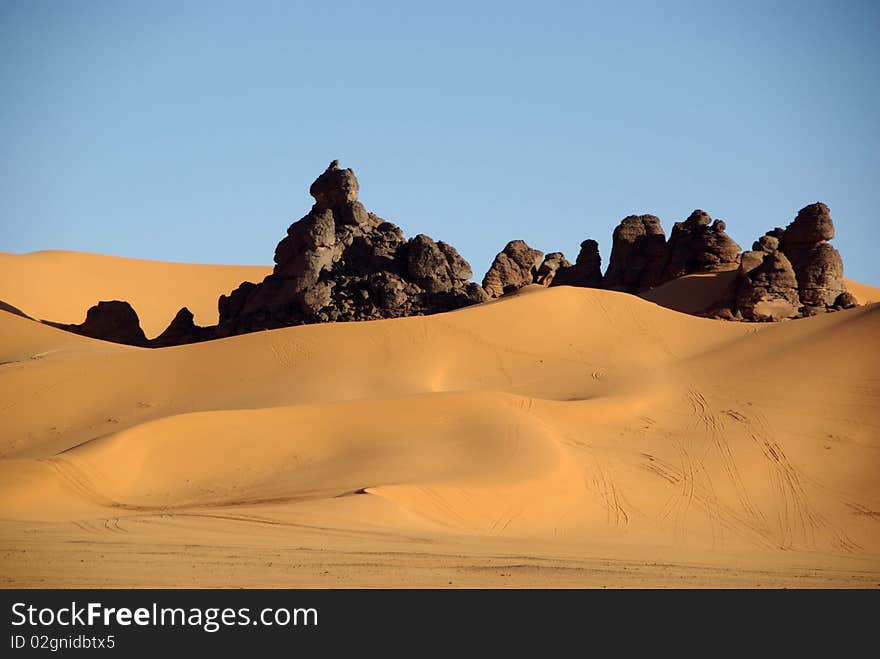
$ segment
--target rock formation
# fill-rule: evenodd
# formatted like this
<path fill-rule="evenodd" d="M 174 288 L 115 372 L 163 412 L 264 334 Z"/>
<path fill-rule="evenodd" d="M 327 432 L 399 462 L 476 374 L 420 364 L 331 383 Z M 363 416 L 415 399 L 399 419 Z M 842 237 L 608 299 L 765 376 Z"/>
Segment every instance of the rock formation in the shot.
<path fill-rule="evenodd" d="M 776 227 L 754 242 L 752 248 L 753 251 L 762 251 L 768 253 L 775 251 L 779 248 L 781 239 L 784 234 L 785 230 L 779 227 Z"/>
<path fill-rule="evenodd" d="M 604 288 L 629 292 L 635 292 L 653 287 L 660 283 L 666 255 L 666 238 L 658 217 L 651 215 L 631 215 L 624 218 L 613 232 L 612 249 L 607 270 L 604 279 Z"/>
<path fill-rule="evenodd" d="M 203 341 L 215 338 L 215 328 L 198 326 L 194 322 L 194 317 L 192 313 L 187 307 L 183 307 L 177 313 L 167 328 L 157 337 L 149 341 L 149 347 L 162 347 Z"/>
<path fill-rule="evenodd" d="M 559 270 L 571 267 L 571 263 L 567 260 L 562 252 L 552 252 L 547 254 L 539 267 L 535 277 L 535 283 L 545 286 L 551 286 Z"/>
<path fill-rule="evenodd" d="M 834 237 L 834 228 L 828 206 L 818 201 L 801 209 L 794 220 L 788 226 L 781 237 L 780 248 L 790 260 L 797 278 L 800 299 L 804 307 L 804 315 L 812 315 L 834 307 L 838 297 L 845 292 L 845 285 L 843 281 L 843 264 L 839 253 L 828 241 Z"/>
<path fill-rule="evenodd" d="M 116 300 L 112 301 L 100 301 L 95 305 L 88 309 L 85 321 L 80 324 L 66 324 L 47 322 L 49 325 L 88 337 L 118 343 L 139 346 L 146 346 L 148 342 L 146 337 L 140 326 L 137 314 L 128 302 Z"/>
<path fill-rule="evenodd" d="M 740 267 L 736 293 L 735 308 L 743 319 L 755 321 L 776 321 L 795 317 L 799 314 L 800 302 L 795 274 L 790 262 L 781 251 L 752 251 L 744 253 Z"/>
<path fill-rule="evenodd" d="M 741 255 L 734 299 L 727 310 L 729 315 L 746 320 L 759 321 L 773 321 L 848 308 L 858 305 L 855 297 L 845 291 L 842 262 L 838 251 L 827 242 L 834 236 L 834 229 L 829 210 L 825 204 L 818 202 L 802 208 L 786 229 L 776 227 L 754 242 L 752 250 Z M 722 309 L 719 316 L 726 317 Z"/>
<path fill-rule="evenodd" d="M 667 255 L 661 280 L 666 281 L 690 274 L 718 271 L 728 269 L 738 264 L 741 247 L 726 234 L 726 223 L 721 220 L 712 220 L 708 213 L 697 209 L 683 222 L 677 222 L 673 227 L 667 247 Z"/>
<path fill-rule="evenodd" d="M 535 282 L 542 262 L 543 252 L 530 248 L 523 240 L 515 240 L 508 243 L 502 251 L 495 258 L 483 280 L 483 289 L 490 298 L 496 298 Z"/>
<path fill-rule="evenodd" d="M 444 312 L 501 296 L 533 283 L 601 288 L 636 293 L 684 275 L 737 268 L 736 277 L 709 309 L 699 311 L 700 315 L 745 321 L 776 321 L 857 306 L 857 299 L 845 290 L 840 253 L 828 242 L 835 234 L 828 207 L 820 202 L 802 208 L 786 229 L 775 228 L 754 242 L 746 253 L 727 235 L 725 223 L 699 209 L 674 226 L 668 241 L 656 215 L 629 215 L 615 228 L 609 266 L 603 278 L 597 241 L 584 240 L 574 265 L 559 251 L 544 255 L 521 240 L 510 241 L 495 258 L 480 286 L 472 282 L 472 268 L 450 244 L 419 234 L 407 241 L 399 227 L 366 210 L 358 199 L 359 185 L 352 169 L 341 169 L 335 160 L 309 187 L 315 202 L 308 214 L 289 226 L 286 236 L 276 245 L 273 272 L 260 283 L 245 282 L 218 301 L 219 323 L 213 327 L 196 326 L 191 312 L 184 306 L 163 333 L 149 342 L 140 327 L 137 315 L 126 301 L 103 301 L 89 309 L 84 324 L 48 324 L 90 337 L 138 346 L 159 347 L 195 342 L 255 331 L 310 323 L 380 319 Z"/>
<path fill-rule="evenodd" d="M 487 299 L 478 284 L 468 282 L 472 275 L 471 268 L 452 246 L 421 234 L 407 241 L 399 227 L 367 211 L 357 199 L 359 186 L 353 170 L 340 168 L 335 160 L 311 185 L 310 193 L 316 201 L 308 214 L 288 228 L 287 235 L 276 247 L 274 272 L 257 285 L 246 281 L 229 295 L 220 297 L 218 336 L 316 322 L 364 320 L 436 313 L 461 307 Z"/>
<path fill-rule="evenodd" d="M 559 267 L 550 285 L 565 285 L 596 288 L 601 288 L 603 283 L 601 268 L 601 257 L 599 253 L 598 244 L 595 240 L 587 239 L 580 244 L 580 251 L 575 264 Z"/>

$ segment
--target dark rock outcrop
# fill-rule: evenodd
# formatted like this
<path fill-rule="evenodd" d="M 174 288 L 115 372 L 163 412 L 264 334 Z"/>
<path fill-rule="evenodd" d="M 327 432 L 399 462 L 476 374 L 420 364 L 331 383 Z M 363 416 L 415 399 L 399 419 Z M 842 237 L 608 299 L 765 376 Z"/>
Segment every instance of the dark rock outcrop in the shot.
<path fill-rule="evenodd" d="M 601 268 L 601 259 L 597 241 L 588 238 L 580 244 L 580 251 L 575 264 L 559 267 L 550 284 L 551 286 L 564 285 L 583 287 L 601 288 L 603 283 Z"/>
<path fill-rule="evenodd" d="M 498 253 L 483 280 L 483 289 L 490 298 L 496 298 L 515 291 L 524 286 L 535 283 L 542 262 L 543 252 L 530 248 L 523 240 L 515 240 L 508 243 L 502 251 Z"/>
<path fill-rule="evenodd" d="M 604 286 L 609 289 L 630 292 L 636 292 L 654 287 L 660 283 L 666 255 L 666 237 L 658 217 L 651 215 L 631 215 L 624 218 L 613 232 L 612 249 L 607 270 L 604 277 Z"/>
<path fill-rule="evenodd" d="M 786 228 L 780 242 L 780 248 L 791 262 L 797 279 L 800 298 L 804 307 L 803 314 L 810 315 L 823 312 L 829 308 L 833 308 L 838 297 L 846 290 L 843 280 L 843 264 L 839 253 L 828 241 L 834 237 L 834 228 L 828 206 L 818 201 L 801 209 L 794 220 Z"/>
<path fill-rule="evenodd" d="M 452 246 L 421 234 L 407 241 L 399 227 L 367 211 L 357 199 L 359 185 L 352 169 L 340 169 L 336 160 L 311 185 L 310 192 L 316 201 L 308 214 L 288 228 L 287 235 L 276 247 L 274 272 L 258 284 L 246 282 L 218 302 L 220 320 L 216 335 L 221 336 L 307 323 L 364 320 L 427 314 L 451 310 L 487 299 L 478 284 L 468 282 L 472 275 L 471 268 Z"/>
<path fill-rule="evenodd" d="M 139 318 L 134 310 L 128 302 L 116 300 L 112 301 L 100 301 L 95 305 L 88 309 L 85 321 L 81 324 L 64 324 L 45 321 L 49 325 L 88 337 L 112 342 L 138 346 L 146 346 L 148 341 L 139 323 Z"/>
<path fill-rule="evenodd" d="M 666 281 L 690 274 L 712 272 L 729 269 L 737 265 L 739 260 L 740 246 L 726 234 L 726 223 L 721 220 L 713 221 L 707 212 L 697 209 L 683 222 L 677 222 L 673 227 L 667 247 L 667 256 L 661 280 Z"/>
<path fill-rule="evenodd" d="M 421 234 L 407 240 L 399 227 L 366 210 L 358 199 L 359 185 L 353 170 L 340 168 L 335 160 L 309 187 L 315 202 L 308 214 L 289 226 L 286 236 L 276 245 L 273 272 L 260 283 L 245 282 L 218 300 L 219 324 L 213 327 L 196 326 L 191 311 L 182 307 L 163 334 L 147 341 L 132 306 L 122 301 L 103 301 L 89 309 L 83 324 L 48 324 L 93 338 L 139 346 L 158 347 L 178 345 L 255 331 L 311 323 L 366 320 L 430 314 L 448 311 L 501 296 L 527 285 L 594 287 L 637 293 L 684 275 L 732 270 L 722 281 L 712 301 L 689 310 L 695 314 L 731 320 L 776 321 L 857 306 L 857 299 L 844 289 L 842 257 L 829 242 L 835 235 L 828 207 L 820 202 L 804 207 L 786 229 L 775 228 L 754 242 L 751 250 L 740 253 L 740 247 L 726 233 L 726 224 L 697 209 L 683 222 L 675 223 L 668 242 L 658 217 L 651 215 L 629 215 L 615 228 L 609 266 L 603 278 L 597 241 L 584 240 L 574 265 L 559 251 L 544 255 L 521 240 L 510 241 L 495 258 L 481 286 L 469 280 L 474 276 L 468 262 L 450 245 Z"/>
<path fill-rule="evenodd" d="M 214 338 L 215 328 L 198 326 L 194 322 L 194 317 L 192 313 L 187 307 L 183 307 L 177 313 L 169 325 L 160 335 L 149 341 L 149 347 L 161 347 L 199 342 Z"/>

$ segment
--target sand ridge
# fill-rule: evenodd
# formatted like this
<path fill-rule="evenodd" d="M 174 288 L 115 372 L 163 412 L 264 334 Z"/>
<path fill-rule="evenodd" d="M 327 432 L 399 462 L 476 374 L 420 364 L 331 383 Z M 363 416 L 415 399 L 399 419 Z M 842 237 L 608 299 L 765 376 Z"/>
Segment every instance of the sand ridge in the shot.
<path fill-rule="evenodd" d="M 81 323 L 90 307 L 102 300 L 120 300 L 129 302 L 138 314 L 142 328 L 149 338 L 159 335 L 168 325 L 178 310 L 186 305 L 193 313 L 196 324 L 206 325 L 215 324 L 218 318 L 217 301 L 221 294 L 227 294 L 244 281 L 260 282 L 271 270 L 271 266 L 239 266 L 175 263 L 61 250 L 49 250 L 23 254 L 0 253 L 0 270 L 3 274 L 3 283 L 0 299 L 20 309 L 33 318 L 68 324 Z"/>

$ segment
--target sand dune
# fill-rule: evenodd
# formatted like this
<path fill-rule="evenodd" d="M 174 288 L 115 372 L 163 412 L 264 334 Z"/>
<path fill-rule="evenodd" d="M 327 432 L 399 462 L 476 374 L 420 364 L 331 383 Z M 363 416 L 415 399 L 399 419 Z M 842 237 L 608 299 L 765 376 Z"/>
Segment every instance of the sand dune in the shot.
<path fill-rule="evenodd" d="M 880 302 L 880 287 L 876 287 L 863 284 L 848 279 L 845 280 L 848 290 L 854 294 L 858 300 L 860 304 L 870 304 Z"/>
<path fill-rule="evenodd" d="M 0 525 L 6 558 L 2 575 L 6 585 L 505 586 L 781 586 L 874 586 L 880 582 L 880 349 L 880 304 L 777 325 L 728 323 L 689 316 L 627 294 L 589 289 L 532 287 L 513 297 L 440 315 L 371 322 L 297 327 L 151 351 L 76 336 L 0 311 Z M 690 298 L 692 282 L 673 282 Z"/>
<path fill-rule="evenodd" d="M 180 308 L 186 305 L 193 312 L 195 323 L 205 325 L 216 324 L 218 316 L 217 301 L 219 296 L 231 291 L 244 281 L 258 282 L 272 270 L 267 266 L 231 266 L 173 263 L 78 252 L 53 250 L 22 254 L 0 253 L 0 271 L 3 277 L 0 299 L 35 318 L 70 324 L 83 322 L 88 308 L 102 300 L 124 300 L 130 302 L 138 314 L 145 333 L 150 339 L 163 331 Z"/>
<path fill-rule="evenodd" d="M 737 269 L 726 271 L 702 274 L 687 275 L 667 282 L 655 288 L 642 293 L 641 297 L 665 307 L 689 314 L 698 314 L 708 309 L 723 298 L 728 289 L 732 286 L 736 278 Z"/>

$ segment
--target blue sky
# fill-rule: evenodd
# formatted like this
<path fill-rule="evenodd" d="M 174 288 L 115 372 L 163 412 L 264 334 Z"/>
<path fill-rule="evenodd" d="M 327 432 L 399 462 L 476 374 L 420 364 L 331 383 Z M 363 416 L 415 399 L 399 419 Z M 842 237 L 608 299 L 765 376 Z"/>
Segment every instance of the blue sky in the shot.
<path fill-rule="evenodd" d="M 518 237 L 545 251 L 562 250 L 572 261 L 583 238 L 597 238 L 607 265 L 612 228 L 628 213 L 658 214 L 667 230 L 697 207 L 727 221 L 728 231 L 744 248 L 767 229 L 789 223 L 800 207 L 820 199 L 830 205 L 848 277 L 880 286 L 880 120 L 880 3 L 864 2 L 344 2 L 53 2 L 0 0 L 0 250 L 16 252 L 58 248 L 169 260 L 224 263 L 268 263 L 287 226 L 309 209 L 308 185 L 334 157 L 357 171 L 366 208 L 400 225 L 408 236 L 421 232 L 451 243 L 471 262 L 478 280 L 504 243 Z"/>

